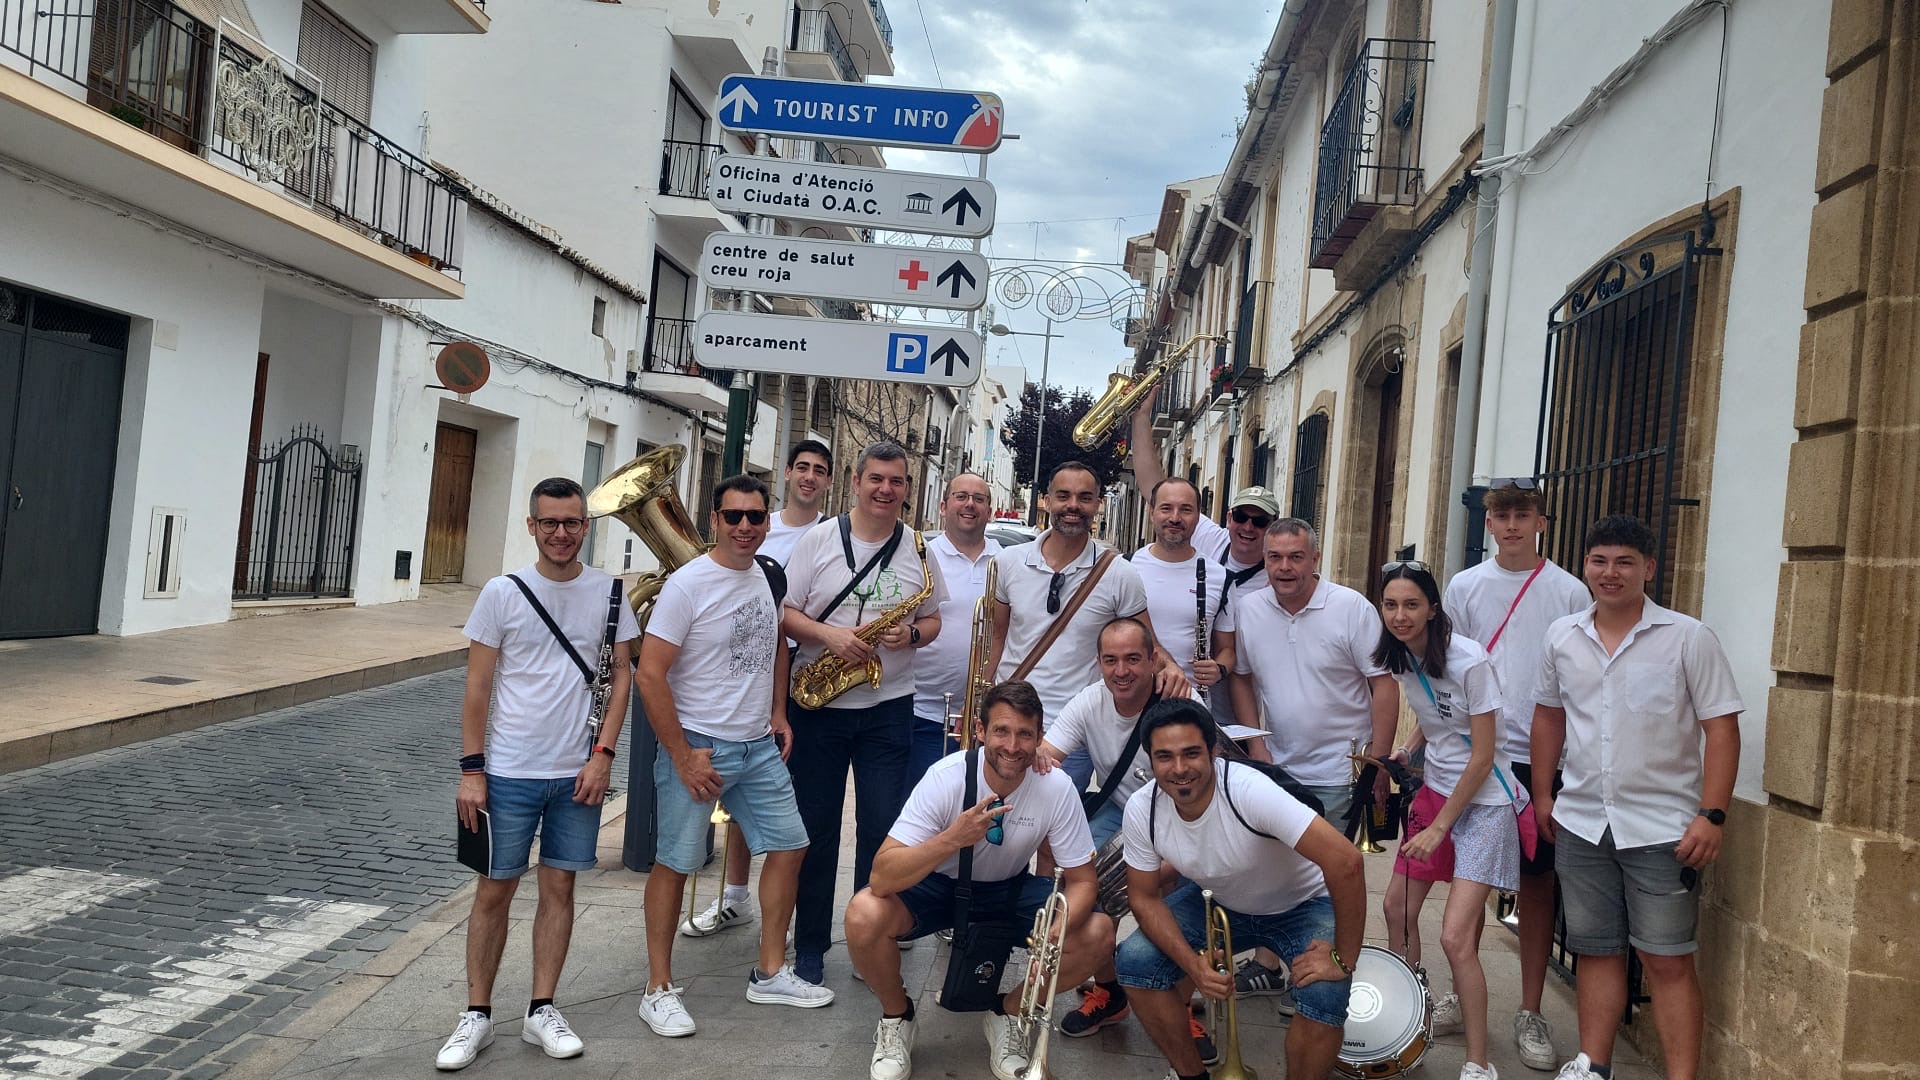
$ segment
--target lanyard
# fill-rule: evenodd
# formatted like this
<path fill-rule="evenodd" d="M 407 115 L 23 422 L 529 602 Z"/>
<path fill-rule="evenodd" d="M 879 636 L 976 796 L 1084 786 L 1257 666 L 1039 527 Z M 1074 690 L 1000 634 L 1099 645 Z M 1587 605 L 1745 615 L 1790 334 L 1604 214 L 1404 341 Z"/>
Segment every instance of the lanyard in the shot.
<path fill-rule="evenodd" d="M 1413 658 L 1413 670 L 1437 712 L 1441 709 L 1436 695 L 1423 671 L 1419 659 Z M 1519 806 L 1519 801 L 1505 775 L 1499 767 L 1496 760 L 1493 766 L 1493 773 L 1511 803 Z M 1460 737 L 1466 742 L 1470 750 L 1473 745 L 1469 734 L 1460 732 Z"/>

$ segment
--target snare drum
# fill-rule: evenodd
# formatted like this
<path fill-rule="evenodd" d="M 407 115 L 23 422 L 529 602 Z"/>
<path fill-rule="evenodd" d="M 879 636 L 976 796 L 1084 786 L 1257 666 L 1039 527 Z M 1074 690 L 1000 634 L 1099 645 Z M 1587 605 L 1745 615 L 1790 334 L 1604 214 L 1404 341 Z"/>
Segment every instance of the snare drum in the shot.
<path fill-rule="evenodd" d="M 1411 966 L 1397 954 L 1378 946 L 1364 945 L 1351 980 L 1348 1013 L 1335 1072 L 1348 1078 L 1386 1078 L 1404 1076 L 1422 1061 L 1431 1040 L 1431 1000 L 1424 971 Z"/>

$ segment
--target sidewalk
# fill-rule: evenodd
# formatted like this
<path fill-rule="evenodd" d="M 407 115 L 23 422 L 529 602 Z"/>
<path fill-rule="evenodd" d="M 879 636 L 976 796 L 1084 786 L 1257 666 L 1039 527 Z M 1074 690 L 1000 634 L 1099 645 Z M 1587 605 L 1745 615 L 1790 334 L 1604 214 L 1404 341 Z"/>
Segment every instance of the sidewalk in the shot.
<path fill-rule="evenodd" d="M 224 623 L 124 637 L 98 635 L 0 642 L 0 773 L 11 771 L 442 670 L 464 663 L 466 642 L 459 632 L 479 590 L 463 585 L 429 585 L 417 601 L 238 618 Z"/>
<path fill-rule="evenodd" d="M 838 995 L 832 1007 L 808 1010 L 750 1004 L 742 995 L 756 945 L 758 924 L 705 939 L 675 938 L 674 968 L 700 1032 L 690 1039 L 655 1038 L 635 1015 L 646 981 L 643 904 L 646 877 L 620 867 L 623 803 L 610 804 L 599 846 L 600 869 L 579 875 L 574 945 L 557 1001 L 588 1047 L 583 1059 L 555 1062 L 520 1040 L 519 1012 L 529 994 L 530 924 L 535 902 L 534 877 L 522 880 L 496 997 L 496 1042 L 462 1075 L 478 1077 L 551 1077 L 575 1080 L 686 1078 L 865 1078 L 879 1009 L 863 984 L 853 980 L 842 945 L 827 954 L 827 983 Z M 464 1001 L 464 948 L 470 888 L 464 889 L 358 973 L 347 977 L 236 1046 L 230 1080 L 352 1078 L 360 1080 L 434 1076 L 432 1060 Z M 916 1077 L 990 1077 L 979 1018 L 942 1012 L 932 1001 L 946 962 L 946 948 L 927 938 L 902 955 L 903 976 L 915 996 L 921 1020 L 912 1063 Z M 1049 1070 L 1062 1080 L 1145 1080 L 1165 1075 L 1165 1063 L 1137 1023 L 1128 1021 L 1082 1041 L 1053 1036 Z M 1481 954 L 1492 990 L 1492 1061 L 1505 1078 L 1542 1076 L 1519 1063 L 1509 1029 L 1518 994 L 1518 953 L 1511 933 L 1489 922 Z M 1285 1026 L 1268 998 L 1249 998 L 1239 1006 L 1243 1060 L 1269 1080 L 1282 1078 Z M 1573 990 L 1549 974 L 1544 1007 L 1563 1055 L 1571 1056 L 1575 1036 Z M 1435 994 L 1443 993 L 1449 978 L 1437 944 L 1445 886 L 1428 901 L 1421 921 Z M 1445 1080 L 1457 1076 L 1465 1048 L 1458 1034 L 1439 1038 L 1415 1075 Z M 1378 898 L 1390 872 L 1391 858 L 1370 856 L 1369 943 L 1384 942 Z M 1659 1080 L 1622 1039 L 1614 1075 L 1621 1080 Z M 711 897 L 719 876 L 717 858 L 700 879 L 701 897 Z M 841 869 L 840 897 L 851 887 L 851 843 Z M 1064 991 L 1054 1010 L 1056 1020 L 1075 1005 L 1076 995 Z"/>

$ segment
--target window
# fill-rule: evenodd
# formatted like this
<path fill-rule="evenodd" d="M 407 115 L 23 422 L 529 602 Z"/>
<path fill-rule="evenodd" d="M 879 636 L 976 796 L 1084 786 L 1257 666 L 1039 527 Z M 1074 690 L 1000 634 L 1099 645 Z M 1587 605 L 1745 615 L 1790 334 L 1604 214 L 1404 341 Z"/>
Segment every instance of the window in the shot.
<path fill-rule="evenodd" d="M 676 80 L 670 84 L 670 98 L 665 133 L 667 139 L 682 142 L 699 143 L 705 140 L 708 118 L 692 98 Z"/>
<path fill-rule="evenodd" d="M 1271 469 L 1272 447 L 1263 440 L 1254 445 L 1249 462 L 1249 483 L 1254 486 L 1267 486 L 1269 482 L 1269 474 Z"/>
<path fill-rule="evenodd" d="M 364 125 L 369 125 L 374 74 L 374 46 L 330 11 L 311 0 L 306 0 L 302 8 L 297 63 L 320 78 L 322 98 Z"/>
<path fill-rule="evenodd" d="M 581 483 L 585 491 L 592 492 L 602 479 L 604 452 L 604 444 L 589 441 L 585 446 L 585 453 Z M 599 530 L 597 521 L 590 521 L 581 558 L 586 565 L 597 565 L 595 561 L 597 548 L 596 539 Z"/>
<path fill-rule="evenodd" d="M 1319 529 L 1321 525 L 1320 500 L 1323 483 L 1323 465 L 1327 448 L 1329 420 L 1325 412 L 1314 412 L 1299 425 L 1294 460 L 1294 477 L 1290 515 L 1305 521 Z"/>
<path fill-rule="evenodd" d="M 603 298 L 596 296 L 593 300 L 591 328 L 594 336 L 605 337 L 605 323 L 607 307 L 607 301 Z"/>

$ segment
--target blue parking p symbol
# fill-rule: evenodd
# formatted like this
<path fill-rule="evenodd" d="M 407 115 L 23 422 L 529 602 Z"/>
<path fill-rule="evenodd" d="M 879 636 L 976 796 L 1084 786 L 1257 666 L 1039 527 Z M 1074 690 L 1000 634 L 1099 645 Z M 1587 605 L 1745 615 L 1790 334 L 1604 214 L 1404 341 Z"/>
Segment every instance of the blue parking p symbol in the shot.
<path fill-rule="evenodd" d="M 928 336 L 893 332 L 890 337 L 886 371 L 921 375 L 925 375 L 928 350 Z"/>

